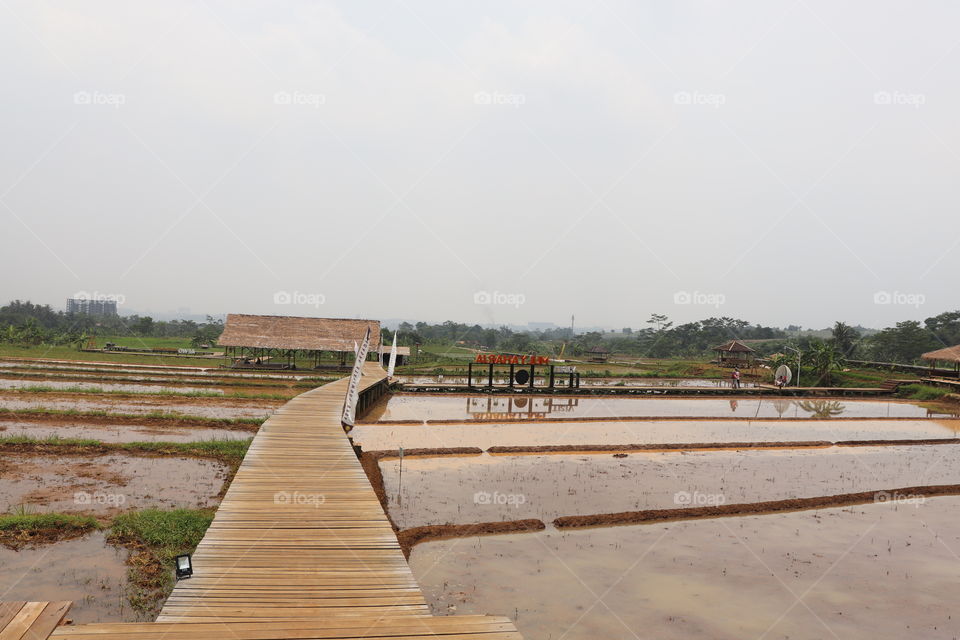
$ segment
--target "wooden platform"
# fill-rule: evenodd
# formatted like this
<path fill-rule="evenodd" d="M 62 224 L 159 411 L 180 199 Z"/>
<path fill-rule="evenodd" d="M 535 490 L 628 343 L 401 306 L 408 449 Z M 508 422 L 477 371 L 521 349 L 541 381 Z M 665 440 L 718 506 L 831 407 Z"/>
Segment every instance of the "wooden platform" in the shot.
<path fill-rule="evenodd" d="M 412 638 L 443 636 L 492 640 L 521 638 L 508 619 L 482 616 L 433 617 L 401 551 L 395 535 L 340 423 L 348 379 L 339 380 L 291 399 L 262 425 L 193 558 L 194 577 L 178 582 L 155 623 L 95 624 L 59 628 L 53 638 L 88 639 L 185 640 L 196 639 L 366 638 L 371 637 Z M 385 381 L 385 373 L 378 363 L 367 363 L 360 389 L 366 390 Z"/>
<path fill-rule="evenodd" d="M 130 623 L 87 625 L 60 627 L 52 637 L 62 640 L 225 640 L 349 639 L 370 638 L 401 640 L 422 640 L 441 637 L 450 640 L 522 640 L 509 619 L 503 617 L 481 616 L 448 616 L 430 617 L 410 616 L 387 618 L 347 616 L 322 619 L 266 623 Z"/>
<path fill-rule="evenodd" d="M 57 602 L 0 602 L 0 640 L 45 640 L 63 620 L 72 603 L 67 600 Z"/>

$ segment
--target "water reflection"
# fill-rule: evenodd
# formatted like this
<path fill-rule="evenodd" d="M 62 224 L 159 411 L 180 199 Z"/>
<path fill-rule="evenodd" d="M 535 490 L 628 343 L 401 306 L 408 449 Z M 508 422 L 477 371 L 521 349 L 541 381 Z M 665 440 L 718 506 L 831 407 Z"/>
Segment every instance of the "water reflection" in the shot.
<path fill-rule="evenodd" d="M 466 397 L 466 412 L 470 418 L 478 420 L 525 419 L 542 419 L 556 413 L 572 412 L 579 404 L 580 399 L 571 397 L 561 398 L 544 397 L 540 398 L 526 397 L 489 397 Z"/>

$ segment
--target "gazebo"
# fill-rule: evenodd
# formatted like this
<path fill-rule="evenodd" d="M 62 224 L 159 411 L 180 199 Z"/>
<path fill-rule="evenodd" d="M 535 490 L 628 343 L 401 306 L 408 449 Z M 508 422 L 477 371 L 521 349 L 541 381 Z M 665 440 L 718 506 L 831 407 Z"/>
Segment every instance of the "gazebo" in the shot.
<path fill-rule="evenodd" d="M 960 378 L 960 345 L 956 345 L 922 354 L 921 359 L 930 362 L 931 371 L 935 369 L 938 362 L 945 362 L 949 364 L 954 371 L 954 375 Z"/>
<path fill-rule="evenodd" d="M 259 366 L 267 368 L 294 368 L 297 356 L 305 356 L 311 359 L 314 367 L 319 367 L 322 353 L 331 352 L 337 355 L 341 367 L 354 357 L 354 347 L 363 340 L 368 326 L 371 330 L 371 351 L 376 352 L 376 346 L 380 344 L 380 322 L 371 320 L 237 314 L 228 314 L 218 345 L 225 348 L 225 355 L 236 360 L 235 366 Z"/>
<path fill-rule="evenodd" d="M 743 343 L 742 341 L 733 339 L 723 344 L 713 348 L 717 355 L 717 361 L 720 366 L 729 367 L 753 367 L 755 359 L 755 350 Z"/>
<path fill-rule="evenodd" d="M 609 351 L 600 345 L 596 345 L 586 352 L 590 360 L 594 362 L 606 362 L 610 355 Z"/>

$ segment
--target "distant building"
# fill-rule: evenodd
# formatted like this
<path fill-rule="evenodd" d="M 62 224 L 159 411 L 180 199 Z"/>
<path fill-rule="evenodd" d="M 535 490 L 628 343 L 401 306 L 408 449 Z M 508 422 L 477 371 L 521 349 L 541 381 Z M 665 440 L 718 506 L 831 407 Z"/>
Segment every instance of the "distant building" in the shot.
<path fill-rule="evenodd" d="M 69 314 L 81 314 L 95 316 L 118 316 L 116 300 L 83 298 L 69 298 L 66 302 L 66 312 Z"/>

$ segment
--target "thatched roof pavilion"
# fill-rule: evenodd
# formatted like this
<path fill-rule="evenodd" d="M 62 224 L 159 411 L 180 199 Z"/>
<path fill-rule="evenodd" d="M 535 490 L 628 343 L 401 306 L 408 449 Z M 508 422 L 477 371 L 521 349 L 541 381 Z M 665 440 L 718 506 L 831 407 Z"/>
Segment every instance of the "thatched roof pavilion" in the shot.
<path fill-rule="evenodd" d="M 341 362 L 345 362 L 347 353 L 353 354 L 355 345 L 363 340 L 367 327 L 371 329 L 371 350 L 375 352 L 381 341 L 379 321 L 356 319 L 341 319 L 241 314 L 228 314 L 223 332 L 217 341 L 219 345 L 225 347 L 227 354 L 244 358 L 267 359 L 282 355 L 290 362 L 299 351 L 313 357 L 318 365 L 321 352 L 339 353 Z"/>
<path fill-rule="evenodd" d="M 722 366 L 753 366 L 755 350 L 739 340 L 734 339 L 713 348 L 718 355 L 718 363 Z"/>
<path fill-rule="evenodd" d="M 921 355 L 921 359 L 931 362 L 931 367 L 936 367 L 937 362 L 946 362 L 951 364 L 955 371 L 960 372 L 960 344 L 953 346 L 925 353 Z"/>

